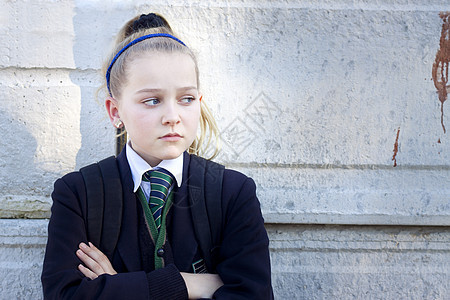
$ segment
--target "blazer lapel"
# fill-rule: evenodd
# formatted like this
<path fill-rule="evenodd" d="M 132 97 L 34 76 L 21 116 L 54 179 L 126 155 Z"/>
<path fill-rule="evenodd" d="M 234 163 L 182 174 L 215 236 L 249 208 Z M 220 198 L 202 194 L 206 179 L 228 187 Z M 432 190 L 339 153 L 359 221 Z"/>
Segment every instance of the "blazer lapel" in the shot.
<path fill-rule="evenodd" d="M 141 268 L 141 259 L 138 240 L 138 225 L 137 208 L 136 206 L 137 202 L 136 197 L 133 191 L 133 184 L 130 167 L 129 166 L 126 157 L 126 147 L 118 156 L 117 160 L 121 177 L 123 189 L 123 199 L 124 203 L 123 208 L 122 226 L 117 248 L 124 263 L 128 271 L 139 271 Z"/>

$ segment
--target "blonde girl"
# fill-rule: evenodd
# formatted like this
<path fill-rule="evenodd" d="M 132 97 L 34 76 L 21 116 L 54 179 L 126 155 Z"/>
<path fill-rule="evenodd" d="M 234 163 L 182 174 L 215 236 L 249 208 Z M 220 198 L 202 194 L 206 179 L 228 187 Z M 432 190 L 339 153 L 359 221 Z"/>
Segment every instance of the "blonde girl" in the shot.
<path fill-rule="evenodd" d="M 268 241 L 253 180 L 236 171 L 224 169 L 221 197 L 222 207 L 220 245 L 214 267 L 207 269 L 194 228 L 197 220 L 192 217 L 188 201 L 189 183 L 197 174 L 189 169 L 194 156 L 202 153 L 202 147 L 210 141 L 204 137 L 217 135 L 215 124 L 204 103 L 199 88 L 199 73 L 196 59 L 190 48 L 174 34 L 166 20 L 155 13 L 135 17 L 124 25 L 117 38 L 117 44 L 104 65 L 106 96 L 105 106 L 112 124 L 117 128 L 126 128 L 128 142 L 116 159 L 123 190 L 123 211 L 120 235 L 112 255 L 107 257 L 102 250 L 88 240 L 86 227 L 87 201 L 85 184 L 80 172 L 72 172 L 57 180 L 52 195 L 53 203 L 42 277 L 44 295 L 45 299 L 198 299 L 202 298 L 225 299 L 272 299 Z"/>

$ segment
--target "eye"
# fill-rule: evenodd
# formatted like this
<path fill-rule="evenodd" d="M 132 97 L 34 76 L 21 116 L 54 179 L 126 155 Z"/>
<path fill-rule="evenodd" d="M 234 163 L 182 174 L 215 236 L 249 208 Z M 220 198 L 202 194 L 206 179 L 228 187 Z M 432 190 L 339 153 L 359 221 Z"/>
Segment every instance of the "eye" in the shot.
<path fill-rule="evenodd" d="M 187 105 L 192 103 L 195 99 L 195 97 L 191 97 L 191 96 L 189 97 L 185 97 L 179 100 L 179 101 L 181 104 L 185 104 Z"/>
<path fill-rule="evenodd" d="M 160 102 L 159 100 L 155 98 L 150 98 L 152 99 L 147 99 L 143 101 L 143 103 L 149 106 L 153 106 L 159 104 Z"/>

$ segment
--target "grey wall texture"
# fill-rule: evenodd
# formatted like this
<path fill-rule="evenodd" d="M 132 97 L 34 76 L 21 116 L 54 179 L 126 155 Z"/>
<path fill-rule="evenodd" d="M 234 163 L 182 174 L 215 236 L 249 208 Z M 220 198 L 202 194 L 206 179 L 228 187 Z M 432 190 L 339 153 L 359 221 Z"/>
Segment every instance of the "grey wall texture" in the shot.
<path fill-rule="evenodd" d="M 450 52 L 450 3 L 446 0 L 323 0 L 109 1 L 63 0 L 16 1 L 0 0 L 0 125 L 2 129 L 0 167 L 0 299 L 41 299 L 42 295 L 39 279 L 46 240 L 46 228 L 50 214 L 52 184 L 57 177 L 114 153 L 114 131 L 106 118 L 101 100 L 96 102 L 95 92 L 100 83 L 99 68 L 115 34 L 125 21 L 139 13 L 158 12 L 164 15 L 179 34 L 198 54 L 202 91 L 218 122 L 221 132 L 222 153 L 217 160 L 255 178 L 270 240 L 274 291 L 277 299 L 450 299 L 450 103 L 447 99 Z"/>

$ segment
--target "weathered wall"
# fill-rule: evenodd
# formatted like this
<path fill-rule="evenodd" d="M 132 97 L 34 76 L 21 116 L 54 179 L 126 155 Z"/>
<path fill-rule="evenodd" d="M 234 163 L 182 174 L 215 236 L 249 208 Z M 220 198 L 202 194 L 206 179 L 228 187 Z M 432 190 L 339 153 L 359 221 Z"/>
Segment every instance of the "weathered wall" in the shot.
<path fill-rule="evenodd" d="M 447 299 L 450 287 L 449 276 L 449 249 L 450 229 L 439 227 L 348 226 L 336 225 L 277 225 L 269 224 L 267 228 L 271 242 L 270 248 L 272 261 L 273 283 L 276 299 Z M 46 220 L 0 220 L 0 299 L 41 299 L 40 275 L 46 240 Z"/>
<path fill-rule="evenodd" d="M 42 259 L 52 183 L 58 176 L 114 153 L 114 133 L 94 95 L 100 81 L 98 70 L 114 35 L 126 20 L 138 13 L 153 11 L 162 13 L 185 41 L 198 52 L 203 92 L 220 125 L 223 152 L 218 161 L 243 171 L 255 179 L 271 242 L 274 287 L 277 298 L 388 298 L 443 299 L 449 294 L 450 224 L 450 140 L 442 125 L 450 126 L 450 103 L 440 101 L 432 76 L 432 67 L 439 49 L 443 21 L 438 12 L 450 11 L 449 1 L 430 0 L 360 1 L 341 0 L 227 1 L 110 1 L 62 0 L 16 1 L 0 0 L 0 126 L 2 130 L 0 168 L 0 286 L 0 298 L 40 298 L 39 275 Z"/>

